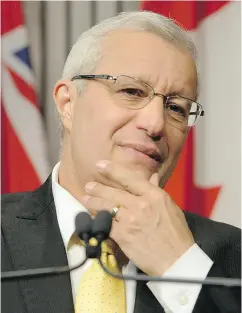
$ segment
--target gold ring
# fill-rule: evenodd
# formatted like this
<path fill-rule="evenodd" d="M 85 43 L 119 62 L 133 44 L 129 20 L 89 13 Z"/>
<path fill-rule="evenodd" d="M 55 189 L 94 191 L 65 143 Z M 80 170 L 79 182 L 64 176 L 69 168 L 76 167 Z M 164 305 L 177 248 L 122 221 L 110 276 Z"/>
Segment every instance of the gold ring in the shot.
<path fill-rule="evenodd" d="M 119 207 L 114 207 L 111 212 L 112 218 L 115 218 L 119 210 Z"/>

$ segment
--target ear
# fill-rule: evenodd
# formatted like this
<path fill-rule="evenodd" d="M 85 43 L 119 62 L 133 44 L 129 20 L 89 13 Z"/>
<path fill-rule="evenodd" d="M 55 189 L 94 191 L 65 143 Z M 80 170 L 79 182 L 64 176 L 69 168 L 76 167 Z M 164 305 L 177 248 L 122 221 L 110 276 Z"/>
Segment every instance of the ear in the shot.
<path fill-rule="evenodd" d="M 53 97 L 56 104 L 58 113 L 61 120 L 65 128 L 70 131 L 72 126 L 72 120 L 74 108 L 75 101 L 77 97 L 77 89 L 72 82 L 71 82 L 67 80 L 58 80 L 56 84 L 53 91 Z"/>

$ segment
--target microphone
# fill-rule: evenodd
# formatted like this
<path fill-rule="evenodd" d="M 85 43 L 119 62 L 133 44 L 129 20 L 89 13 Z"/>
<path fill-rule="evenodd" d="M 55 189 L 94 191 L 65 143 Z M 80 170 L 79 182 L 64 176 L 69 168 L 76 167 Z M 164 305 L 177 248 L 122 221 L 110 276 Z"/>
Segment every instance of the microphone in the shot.
<path fill-rule="evenodd" d="M 213 277 L 208 277 L 203 280 L 199 279 L 174 278 L 155 276 L 141 275 L 143 274 L 133 275 L 121 275 L 111 272 L 102 262 L 101 257 L 101 242 L 109 237 L 112 224 L 112 217 L 110 213 L 106 211 L 101 211 L 96 216 L 94 220 L 92 220 L 89 214 L 85 212 L 81 212 L 76 216 L 75 223 L 76 233 L 80 239 L 85 241 L 86 245 L 86 258 L 77 265 L 70 268 L 69 266 L 57 267 L 51 267 L 35 269 L 2 272 L 1 279 L 3 281 L 32 277 L 37 276 L 42 276 L 60 274 L 70 272 L 85 264 L 88 258 L 98 258 L 100 265 L 106 273 L 119 279 L 142 281 L 150 281 L 163 282 L 178 283 L 199 284 L 213 286 L 240 287 L 241 289 L 241 279 Z M 88 240 L 92 237 L 96 237 L 98 242 L 97 246 L 89 246 Z"/>
<path fill-rule="evenodd" d="M 98 242 L 100 243 L 104 240 L 108 238 L 111 230 L 112 224 L 112 215 L 107 211 L 100 211 L 97 215 L 95 219 L 93 220 L 92 229 L 92 233 L 93 237 L 97 238 Z"/>
<path fill-rule="evenodd" d="M 220 296 L 218 296 L 216 288 L 213 287 L 241 287 L 241 279 L 234 279 L 215 277 L 208 277 L 203 280 L 199 279 L 191 279 L 183 278 L 175 277 L 177 278 L 162 277 L 143 275 L 122 275 L 114 273 L 107 268 L 103 263 L 101 257 L 101 242 L 98 243 L 100 249 L 97 257 L 100 265 L 105 272 L 110 275 L 118 279 L 128 280 L 143 281 L 170 282 L 168 283 L 178 283 L 199 284 L 207 286 L 213 286 L 210 291 L 210 297 L 213 302 L 218 309 L 219 307 L 219 312 L 224 312 L 231 313 L 240 312 L 239 307 L 233 298 L 232 293 L 231 295 L 225 290 L 220 291 Z M 100 220 L 105 224 L 107 220 L 107 228 L 110 233 L 112 220 L 110 220 L 107 215 L 100 216 Z M 101 233 L 104 238 L 101 239 L 108 238 L 108 234 L 103 235 L 101 231 L 96 231 L 95 234 L 98 235 Z M 228 302 L 222 299 L 230 299 L 229 304 Z M 95 227 L 99 230 L 98 224 L 95 224 Z M 95 223 L 98 223 L 98 219 L 97 218 Z M 94 227 L 94 232 L 96 230 Z"/>
<path fill-rule="evenodd" d="M 92 221 L 91 236 L 92 237 L 96 238 L 97 242 L 97 245 L 91 245 L 88 243 L 86 243 L 86 254 L 88 258 L 97 258 L 101 257 L 101 242 L 109 237 L 112 225 L 112 218 L 111 214 L 107 211 L 100 211 Z"/>
<path fill-rule="evenodd" d="M 87 244 L 89 240 L 91 237 L 92 224 L 92 220 L 90 216 L 87 212 L 81 212 L 76 216 L 75 221 L 75 232 L 79 238 L 85 242 Z"/>
<path fill-rule="evenodd" d="M 76 266 L 71 267 L 67 266 L 57 267 L 51 267 L 35 269 L 4 272 L 2 272 L 1 281 L 6 281 L 27 278 L 41 276 L 47 276 L 66 273 L 70 272 L 85 264 L 88 258 L 97 258 L 102 269 L 108 274 L 119 279 L 141 281 L 150 281 L 175 283 L 199 284 L 208 286 L 229 287 L 241 287 L 241 280 L 239 279 L 212 277 L 205 278 L 204 280 L 198 279 L 190 279 L 175 277 L 161 277 L 144 275 L 140 274 L 136 275 L 120 275 L 112 272 L 104 265 L 101 259 L 101 245 L 102 241 L 108 238 L 112 227 L 112 217 L 110 213 L 106 211 L 100 211 L 93 220 L 88 213 L 82 212 L 77 215 L 75 221 L 75 231 L 79 238 L 85 242 L 86 252 L 86 258 Z M 224 312 L 224 308 L 220 301 L 216 295 L 216 290 L 213 296 L 215 303 L 223 310 L 220 312 Z M 89 246 L 89 239 L 94 237 L 97 239 L 97 246 Z M 238 312 L 234 308 L 237 304 L 234 304 L 233 308 L 225 308 L 227 312 Z"/>
<path fill-rule="evenodd" d="M 50 267 L 33 269 L 21 270 L 10 271 L 1 273 L 1 281 L 6 281 L 26 278 L 42 276 L 47 276 L 67 273 L 72 271 L 80 267 L 85 264 L 89 256 L 86 256 L 86 258 L 78 264 L 72 267 L 67 266 L 57 267 Z M 92 220 L 89 214 L 85 212 L 80 212 L 75 219 L 75 232 L 81 240 L 83 240 L 88 246 L 88 242 L 91 236 Z"/>

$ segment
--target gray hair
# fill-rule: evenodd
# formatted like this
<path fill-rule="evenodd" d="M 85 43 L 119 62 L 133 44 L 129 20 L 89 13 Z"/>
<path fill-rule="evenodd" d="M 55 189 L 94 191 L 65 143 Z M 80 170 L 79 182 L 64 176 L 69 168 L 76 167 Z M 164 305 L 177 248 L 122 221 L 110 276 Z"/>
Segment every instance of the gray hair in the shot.
<path fill-rule="evenodd" d="M 134 11 L 132 12 L 123 12 L 113 17 L 104 20 L 81 34 L 77 42 L 73 46 L 67 58 L 62 75 L 62 79 L 71 80 L 75 75 L 82 74 L 91 74 L 94 72 L 97 65 L 102 56 L 102 40 L 109 32 L 122 29 L 132 29 L 138 31 L 144 31 L 152 33 L 159 36 L 177 46 L 178 47 L 187 49 L 196 64 L 197 64 L 197 57 L 195 45 L 187 32 L 172 19 L 149 11 Z M 84 82 L 80 80 L 81 81 L 76 82 L 79 92 L 83 91 Z M 61 122 L 60 129 L 62 138 L 63 135 L 63 126 Z"/>

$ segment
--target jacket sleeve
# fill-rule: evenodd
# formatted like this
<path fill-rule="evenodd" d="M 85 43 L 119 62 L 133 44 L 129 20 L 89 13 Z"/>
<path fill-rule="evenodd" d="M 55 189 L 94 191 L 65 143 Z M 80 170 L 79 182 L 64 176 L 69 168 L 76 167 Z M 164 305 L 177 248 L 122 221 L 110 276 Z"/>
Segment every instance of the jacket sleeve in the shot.
<path fill-rule="evenodd" d="M 237 287 L 229 287 L 207 286 L 204 285 L 201 290 L 200 294 L 194 308 L 194 313 L 200 313 L 204 312 L 209 313 L 241 313 L 241 288 Z M 236 278 L 241 278 L 241 246 L 240 241 L 235 244 L 231 244 L 229 249 L 224 248 L 218 256 L 210 270 L 207 277 L 213 277 Z"/>

